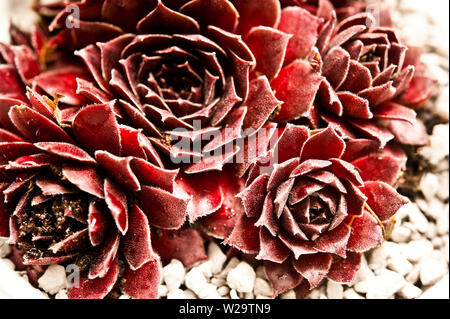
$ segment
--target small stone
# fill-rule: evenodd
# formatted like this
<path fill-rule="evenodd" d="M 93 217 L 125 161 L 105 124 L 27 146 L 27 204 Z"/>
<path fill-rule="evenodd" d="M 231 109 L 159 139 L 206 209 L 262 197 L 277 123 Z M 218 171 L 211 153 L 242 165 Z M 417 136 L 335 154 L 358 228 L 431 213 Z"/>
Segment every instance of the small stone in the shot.
<path fill-rule="evenodd" d="M 327 291 L 327 298 L 330 299 L 343 299 L 343 295 L 344 289 L 342 285 L 337 283 L 335 283 L 330 280 L 329 280 L 327 284 L 326 293 Z"/>
<path fill-rule="evenodd" d="M 128 295 L 124 294 L 122 295 L 117 299 L 120 299 L 125 300 L 123 299 L 127 300 L 125 299 L 131 299 Z"/>
<path fill-rule="evenodd" d="M 60 290 L 55 296 L 55 299 L 68 299 L 67 291 L 64 289 Z"/>
<path fill-rule="evenodd" d="M 439 188 L 437 194 L 437 196 L 440 200 L 445 201 L 449 199 L 449 172 L 447 171 L 445 171 L 438 176 L 439 182 Z"/>
<path fill-rule="evenodd" d="M 204 276 L 202 271 L 198 267 L 194 267 L 186 274 L 185 279 L 185 284 L 187 288 L 191 289 L 194 293 L 198 295 L 207 284 L 207 280 Z"/>
<path fill-rule="evenodd" d="M 350 289 L 345 290 L 344 293 L 343 298 L 346 299 L 352 299 L 350 300 L 359 299 L 365 299 L 364 297 L 355 292 L 355 290 L 350 288 Z"/>
<path fill-rule="evenodd" d="M 265 267 L 262 265 L 261 265 L 256 268 L 256 276 L 259 278 L 266 280 L 268 280 L 267 275 L 265 271 Z"/>
<path fill-rule="evenodd" d="M 380 270 L 386 268 L 389 257 L 397 255 L 400 251 L 400 247 L 398 244 L 391 242 L 385 242 L 382 246 L 374 249 L 371 254 L 369 258 L 369 267 L 374 271 Z"/>
<path fill-rule="evenodd" d="M 430 145 L 419 149 L 419 154 L 426 158 L 431 164 L 436 165 L 447 156 L 449 155 L 449 124 L 442 124 L 434 126 L 432 135 L 430 138 Z"/>
<path fill-rule="evenodd" d="M 229 271 L 227 278 L 227 282 L 230 288 L 234 289 L 240 292 L 246 293 L 247 292 L 252 292 L 254 287 L 255 282 L 256 274 L 253 268 L 249 264 L 245 262 L 241 262 L 237 267 Z"/>
<path fill-rule="evenodd" d="M 255 295 L 252 293 L 245 293 L 244 296 L 243 300 L 244 299 L 255 299 Z"/>
<path fill-rule="evenodd" d="M 423 285 L 427 286 L 432 285 L 438 282 L 442 278 L 443 278 L 448 271 L 447 263 L 437 259 L 424 259 L 419 263 L 420 273 L 420 280 Z"/>
<path fill-rule="evenodd" d="M 425 213 L 428 216 L 433 219 L 438 220 L 440 219 L 444 210 L 444 203 L 442 203 L 438 198 L 434 198 L 428 201 L 416 201 L 417 203 Z"/>
<path fill-rule="evenodd" d="M 217 289 L 217 290 L 220 296 L 225 296 L 229 294 L 230 292 L 230 291 L 229 287 L 225 286 L 223 286 Z"/>
<path fill-rule="evenodd" d="M 230 260 L 224 269 L 219 275 L 218 277 L 221 278 L 226 278 L 230 270 L 235 268 L 240 262 L 240 261 L 238 258 L 234 257 L 230 259 Z"/>
<path fill-rule="evenodd" d="M 419 261 L 424 258 L 428 257 L 433 251 L 433 247 L 432 243 L 427 240 L 423 239 L 418 240 L 412 241 L 408 243 L 403 247 L 402 251 L 404 255 L 409 261 L 414 263 Z"/>
<path fill-rule="evenodd" d="M 440 237 L 436 237 L 432 239 L 432 242 L 434 249 L 438 249 L 442 246 L 443 242 L 441 238 Z"/>
<path fill-rule="evenodd" d="M 265 280 L 261 278 L 256 278 L 253 291 L 254 294 L 257 295 L 272 296 L 274 292 L 273 289 L 269 283 Z"/>
<path fill-rule="evenodd" d="M 420 181 L 420 188 L 422 192 L 426 199 L 431 200 L 437 193 L 439 189 L 439 181 L 438 177 L 434 174 L 430 173 L 425 173 L 427 174 L 424 174 Z"/>
<path fill-rule="evenodd" d="M 170 263 L 163 268 L 162 273 L 165 282 L 167 286 L 168 292 L 172 292 L 178 289 L 184 281 L 185 271 L 184 265 L 179 260 L 173 259 Z"/>
<path fill-rule="evenodd" d="M 186 289 L 185 291 L 184 289 L 184 293 L 186 297 L 186 299 L 198 299 L 197 295 L 192 291 L 190 289 Z"/>
<path fill-rule="evenodd" d="M 216 285 L 208 284 L 206 285 L 205 285 L 201 291 L 197 294 L 200 299 L 219 299 L 221 296 L 218 294 Z"/>
<path fill-rule="evenodd" d="M 226 280 L 222 278 L 219 278 L 215 277 L 211 279 L 211 283 L 218 287 L 220 287 L 226 284 Z"/>
<path fill-rule="evenodd" d="M 200 268 L 203 274 L 207 279 L 211 278 L 213 273 L 212 269 L 213 265 L 211 260 L 209 260 L 199 265 L 198 268 Z"/>
<path fill-rule="evenodd" d="M 11 252 L 11 246 L 6 243 L 7 239 L 0 238 L 0 258 L 4 258 L 10 254 Z"/>
<path fill-rule="evenodd" d="M 355 285 L 354 288 L 356 292 L 362 293 L 366 293 L 366 299 L 386 299 L 391 297 L 398 291 L 403 288 L 406 283 L 403 277 L 399 274 L 390 270 L 382 269 L 379 275 L 368 279 Z"/>
<path fill-rule="evenodd" d="M 445 207 L 441 213 L 441 215 L 437 222 L 436 226 L 436 230 L 439 235 L 445 235 L 449 233 L 449 204 L 446 204 Z"/>
<path fill-rule="evenodd" d="M 422 290 L 416 286 L 410 283 L 407 283 L 398 293 L 400 296 L 406 299 L 413 299 L 417 298 L 422 294 Z"/>
<path fill-rule="evenodd" d="M 321 289 L 314 289 L 304 298 L 307 299 L 319 299 L 321 294 L 323 293 L 319 290 Z"/>
<path fill-rule="evenodd" d="M 402 226 L 394 228 L 390 238 L 395 242 L 399 243 L 406 242 L 410 239 L 412 231 L 405 227 Z"/>
<path fill-rule="evenodd" d="M 225 254 L 223 253 L 221 249 L 215 242 L 211 241 L 208 246 L 208 248 L 207 253 L 213 266 L 211 267 L 213 274 L 217 274 L 220 273 L 227 258 Z"/>
<path fill-rule="evenodd" d="M 164 297 L 167 296 L 168 292 L 168 290 L 167 286 L 163 285 L 159 285 L 158 290 L 158 294 L 160 297 Z"/>
<path fill-rule="evenodd" d="M 15 270 L 15 265 L 10 259 L 6 258 L 2 258 L 0 261 L 1 262 L 11 269 L 11 270 Z"/>
<path fill-rule="evenodd" d="M 354 283 L 355 284 L 359 282 L 363 281 L 369 278 L 374 276 L 373 272 L 370 269 L 368 265 L 365 257 L 363 256 L 360 268 L 357 272 L 355 276 Z"/>
<path fill-rule="evenodd" d="M 280 299 L 296 299 L 296 295 L 295 291 L 291 289 L 286 292 L 282 294 L 281 293 Z"/>
<path fill-rule="evenodd" d="M 167 299 L 186 299 L 186 295 L 183 290 L 179 289 L 177 289 L 173 291 L 168 293 L 167 295 Z"/>
<path fill-rule="evenodd" d="M 389 261 L 387 266 L 389 269 L 394 271 L 404 276 L 405 275 L 409 273 L 413 268 L 413 266 L 406 258 L 401 255 L 396 255 L 398 256 L 391 257 L 390 261 Z"/>
<path fill-rule="evenodd" d="M 414 267 L 412 271 L 406 276 L 406 280 L 410 283 L 415 284 L 417 283 L 420 277 L 420 269 L 417 265 L 416 267 Z"/>
<path fill-rule="evenodd" d="M 62 289 L 67 288 L 66 273 L 64 266 L 54 264 L 48 267 L 44 274 L 38 279 L 38 283 L 40 288 L 41 288 L 46 292 L 52 295 L 56 294 L 58 292 Z"/>
<path fill-rule="evenodd" d="M 427 232 L 429 224 L 427 219 L 424 215 L 420 210 L 416 204 L 412 203 L 406 205 L 409 209 L 409 219 L 410 221 L 419 232 L 423 233 L 423 234 Z"/>
<path fill-rule="evenodd" d="M 232 289 L 230 292 L 230 295 L 231 299 L 240 299 L 236 291 L 237 290 Z"/>

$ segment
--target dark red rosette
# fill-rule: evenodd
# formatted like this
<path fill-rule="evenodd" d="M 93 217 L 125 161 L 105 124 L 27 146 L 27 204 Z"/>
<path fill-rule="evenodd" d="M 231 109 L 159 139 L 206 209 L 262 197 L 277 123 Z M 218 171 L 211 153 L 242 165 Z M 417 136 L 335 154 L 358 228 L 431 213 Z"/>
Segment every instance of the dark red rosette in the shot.
<path fill-rule="evenodd" d="M 417 119 L 414 111 L 430 97 L 434 89 L 434 81 L 414 70 L 420 66 L 420 52 L 401 43 L 394 29 L 388 27 L 390 19 L 386 10 L 378 11 L 378 21 L 368 10 L 367 4 L 363 5 L 359 2 L 344 5 L 344 2 L 333 2 L 322 0 L 317 2 L 288 1 L 283 3 L 280 20 L 277 26 L 278 38 L 275 30 L 265 30 L 266 35 L 261 37 L 262 30 L 251 32 L 247 39 L 257 60 L 256 69 L 266 64 L 268 59 L 272 59 L 272 48 L 285 48 L 284 67 L 270 83 L 278 99 L 283 103 L 272 118 L 276 122 L 289 122 L 304 117 L 308 118 L 312 127 L 317 128 L 332 125 L 340 135 L 347 139 L 368 138 L 378 141 L 382 149 L 392 139 L 404 144 L 422 145 L 427 143 L 428 139 L 424 125 Z M 339 20 L 336 16 L 340 9 L 341 15 Z M 333 3 L 339 6 L 339 10 L 335 10 Z M 320 86 L 315 86 L 318 80 Z"/>
<path fill-rule="evenodd" d="M 69 290 L 69 298 L 104 298 L 121 279 L 122 290 L 133 298 L 156 298 L 160 277 L 160 258 L 152 247 L 150 226 L 171 230 L 180 228 L 184 224 L 189 197 L 177 193 L 174 181 L 179 171 L 165 169 L 151 144 L 141 131 L 119 123 L 115 114 L 115 101 L 79 107 L 70 106 L 70 96 L 79 99 L 83 98 L 76 94 L 74 83 L 59 75 L 67 69 L 57 66 L 41 74 L 35 51 L 25 45 L 2 45 L 0 52 L 1 61 L 0 68 L 0 181 L 1 188 L 0 215 L 0 236 L 9 238 L 9 243 L 22 248 L 24 265 L 47 265 L 55 263 L 74 263 L 80 267 L 82 274 L 80 287 L 74 287 Z M 48 93 L 53 93 L 60 97 L 59 102 L 51 99 L 30 88 L 25 95 L 25 86 L 34 84 Z M 53 92 L 44 87 L 45 79 L 55 84 Z M 83 78 L 76 73 L 69 73 L 79 80 Z M 145 286 L 141 283 L 145 277 Z"/>
<path fill-rule="evenodd" d="M 198 0 L 190 1 L 137 1 L 125 4 L 121 1 L 87 1 L 76 2 L 80 11 L 80 28 L 66 28 L 65 21 L 70 17 L 67 10 L 62 10 L 50 25 L 50 30 L 61 30 L 51 43 L 60 47 L 70 43 L 76 48 L 83 48 L 75 53 L 83 59 L 96 83 L 95 87 L 79 80 L 79 91 L 102 103 L 118 98 L 120 107 L 120 117 L 132 127 L 142 129 L 161 153 L 171 157 L 173 163 L 190 163 L 183 171 L 190 174 L 219 170 L 239 152 L 238 146 L 226 147 L 238 139 L 257 132 L 281 102 L 276 99 L 270 87 L 268 72 L 257 72 L 258 76 L 254 76 L 255 56 L 238 33 L 250 28 L 252 23 L 268 23 L 271 27 L 276 23 L 279 13 L 278 1 L 263 1 L 267 4 L 261 9 L 245 2 L 221 0 L 211 1 Z M 244 19 L 260 12 L 265 12 L 257 21 Z M 127 22 L 123 20 L 121 7 L 127 11 Z M 122 30 L 119 34 L 107 32 L 114 29 Z M 107 37 L 97 37 L 97 32 Z"/>
<path fill-rule="evenodd" d="M 356 156 L 332 127 L 319 131 L 310 131 L 304 126 L 288 125 L 276 134 L 276 144 L 268 150 L 265 157 L 261 157 L 250 167 L 246 188 L 237 196 L 241 198 L 245 211 L 237 219 L 236 225 L 226 243 L 248 254 L 257 254 L 256 259 L 265 261 L 267 275 L 274 288 L 275 296 L 288 289 L 294 288 L 301 284 L 314 288 L 326 277 L 338 283 L 351 283 L 360 264 L 361 254 L 384 243 L 385 226 L 398 210 L 407 202 L 393 187 L 367 172 L 363 179 L 358 171 L 368 165 L 359 163 L 359 168 L 344 159 Z M 388 150 L 385 155 L 398 160 L 398 166 L 384 173 L 392 181 L 397 179 L 404 163 L 396 154 L 395 150 Z"/>

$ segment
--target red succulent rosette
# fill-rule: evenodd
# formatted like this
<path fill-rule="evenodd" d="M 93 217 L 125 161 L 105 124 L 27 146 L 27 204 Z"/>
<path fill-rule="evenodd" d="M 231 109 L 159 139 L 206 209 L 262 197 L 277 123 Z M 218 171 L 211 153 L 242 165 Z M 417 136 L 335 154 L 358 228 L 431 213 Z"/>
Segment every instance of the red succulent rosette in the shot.
<path fill-rule="evenodd" d="M 333 5 L 329 0 L 315 2 L 293 1 L 285 2 L 280 15 L 279 22 L 274 28 L 256 27 L 251 30 L 245 39 L 256 58 L 256 70 L 263 70 L 268 74 L 274 74 L 271 84 L 277 98 L 283 102 L 271 118 L 276 122 L 290 122 L 307 117 L 312 127 L 321 128 L 332 125 L 341 136 L 347 139 L 368 138 L 378 141 L 382 149 L 389 141 L 396 139 L 398 143 L 417 145 L 427 144 L 428 138 L 424 125 L 417 119 L 414 110 L 421 106 L 432 94 L 435 82 L 415 70 L 420 67 L 420 51 L 402 44 L 393 28 L 387 27 L 389 19 L 385 10 L 380 11 L 381 18 L 377 21 L 371 12 L 363 12 L 363 6 L 358 2 L 343 7 L 343 2 L 337 2 L 340 6 L 342 20 L 338 19 Z M 272 72 L 267 72 L 266 65 L 281 67 Z"/>
<path fill-rule="evenodd" d="M 0 236 L 9 238 L 9 243 L 22 248 L 24 265 L 47 265 L 55 263 L 74 263 L 79 266 L 82 274 L 80 286 L 69 289 L 69 298 L 104 298 L 121 278 L 122 291 L 135 298 L 156 298 L 160 275 L 160 260 L 151 243 L 151 226 L 171 230 L 178 229 L 184 224 L 189 197 L 176 193 L 174 182 L 179 170 L 168 170 L 160 166 L 160 161 L 151 144 L 141 131 L 118 123 L 114 110 L 115 101 L 102 104 L 93 104 L 78 108 L 65 105 L 63 96 L 60 102 L 54 101 L 30 88 L 24 93 L 26 85 L 30 83 L 43 83 L 43 79 L 59 73 L 60 69 L 56 67 L 44 73 L 40 73 L 33 50 L 25 45 L 15 46 L 1 45 L 0 86 Z M 74 97 L 79 97 L 73 88 L 58 94 L 72 93 Z"/>
<path fill-rule="evenodd" d="M 274 288 L 275 295 L 297 286 L 315 288 L 325 276 L 338 283 L 351 283 L 360 264 L 362 253 L 382 244 L 386 235 L 385 226 L 394 215 L 407 201 L 389 184 L 377 180 L 378 176 L 367 174 L 362 178 L 358 171 L 368 166 L 360 164 L 358 169 L 348 161 L 358 155 L 351 150 L 347 149 L 345 141 L 330 127 L 320 131 L 310 132 L 308 128 L 303 126 L 288 125 L 275 135 L 276 143 L 264 156 L 259 158 L 251 167 L 248 174 L 247 187 L 238 195 L 242 200 L 245 212 L 238 217 L 235 227 L 225 242 L 249 254 L 256 254 L 256 259 L 265 261 L 267 275 Z M 398 178 L 401 169 L 399 165 L 387 174 L 394 180 Z M 395 152 L 389 151 L 392 157 Z"/>
<path fill-rule="evenodd" d="M 83 81 L 79 81 L 79 91 L 103 103 L 117 97 L 121 111 L 119 116 L 131 126 L 142 129 L 159 151 L 172 158 L 173 163 L 192 163 L 183 170 L 191 174 L 222 169 L 225 163 L 231 160 L 239 150 L 237 146 L 225 147 L 236 140 L 259 130 L 281 102 L 276 99 L 269 83 L 270 76 L 263 72 L 254 77 L 255 56 L 238 33 L 249 28 L 249 22 L 244 18 L 261 11 L 246 2 L 221 0 L 215 1 L 137 1 L 126 5 L 121 1 L 91 1 L 87 0 L 64 5 L 76 4 L 80 11 L 80 28 L 67 29 L 64 23 L 71 16 L 64 9 L 53 21 L 49 29 L 61 30 L 51 42 L 61 47 L 70 43 L 72 47 L 83 48 L 75 53 L 83 59 L 96 83 L 95 87 Z M 263 1 L 275 8 L 274 12 L 266 12 L 262 17 L 274 25 L 280 5 L 275 1 Z M 120 9 L 123 5 L 129 18 L 125 23 Z M 119 34 L 110 34 L 106 30 L 97 32 L 97 29 L 120 30 Z M 99 33 L 107 38 L 95 37 Z"/>

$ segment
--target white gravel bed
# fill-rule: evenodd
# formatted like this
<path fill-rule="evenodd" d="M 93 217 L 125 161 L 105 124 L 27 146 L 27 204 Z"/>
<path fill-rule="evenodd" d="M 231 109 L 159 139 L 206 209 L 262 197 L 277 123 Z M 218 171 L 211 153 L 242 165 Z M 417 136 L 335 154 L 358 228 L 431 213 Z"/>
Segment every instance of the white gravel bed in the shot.
<path fill-rule="evenodd" d="M 447 124 L 435 125 L 430 145 L 422 148 L 418 151 L 434 169 L 423 176 L 420 182 L 423 197 L 407 205 L 398 212 L 397 225 L 389 241 L 382 246 L 366 254 L 354 283 L 350 286 L 336 284 L 327 280 L 307 297 L 311 299 L 391 299 L 396 298 L 413 299 L 417 298 L 442 299 L 449 299 L 449 181 L 449 124 L 449 86 L 448 1 L 436 0 L 386 0 L 394 9 L 394 19 L 398 24 L 402 34 L 414 44 L 424 46 L 426 50 L 424 60 L 431 75 L 438 80 L 439 90 L 427 106 Z M 273 291 L 266 278 L 262 265 L 255 269 L 247 263 L 234 257 L 228 260 L 220 247 L 214 242 L 209 242 L 207 249 L 210 260 L 194 267 L 185 269 L 180 261 L 174 260 L 164 267 L 162 280 L 159 288 L 161 297 L 169 299 L 266 299 L 272 297 Z M 39 289 L 33 288 L 27 281 L 25 272 L 15 272 L 13 263 L 6 258 L 10 250 L 4 239 L 0 239 L 0 298 L 67 298 L 65 272 L 62 266 L 51 266 L 39 280 Z M 10 20 L 3 17 L 9 11 L 5 0 L 0 2 L 0 40 L 4 40 L 5 21 Z M 292 290 L 280 295 L 280 299 L 295 299 L 295 294 Z"/>

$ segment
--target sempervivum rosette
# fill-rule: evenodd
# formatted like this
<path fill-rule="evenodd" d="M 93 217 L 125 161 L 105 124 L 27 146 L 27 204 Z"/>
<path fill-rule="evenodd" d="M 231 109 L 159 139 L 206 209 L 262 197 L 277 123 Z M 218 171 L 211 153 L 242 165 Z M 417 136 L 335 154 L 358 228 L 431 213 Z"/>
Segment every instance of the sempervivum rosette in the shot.
<path fill-rule="evenodd" d="M 25 265 L 47 265 L 55 263 L 73 263 L 79 266 L 82 276 L 80 286 L 69 289 L 69 298 L 104 298 L 117 283 L 129 295 L 136 298 L 156 298 L 160 275 L 160 260 L 151 243 L 151 225 L 164 229 L 178 229 L 184 222 L 189 198 L 174 194 L 174 182 L 179 170 L 168 170 L 159 166 L 160 162 L 153 147 L 140 131 L 118 123 L 114 111 L 115 100 L 104 104 L 94 104 L 66 112 L 64 105 L 39 94 L 31 89 L 24 95 L 25 83 L 41 80 L 46 72 L 27 80 L 24 66 L 32 65 L 35 57 L 31 49 L 24 46 L 19 47 L 2 45 L 2 61 L 7 63 L 1 64 L 0 109 L 0 236 L 9 238 L 9 243 L 21 248 Z M 58 73 L 57 68 L 48 72 Z"/>
<path fill-rule="evenodd" d="M 382 244 L 390 221 L 396 211 L 407 202 L 388 184 L 377 180 L 372 176 L 366 176 L 364 181 L 354 166 L 342 158 L 351 158 L 357 155 L 346 149 L 345 141 L 330 127 L 321 131 L 311 132 L 304 126 L 287 125 L 277 136 L 277 143 L 268 151 L 266 156 L 258 159 L 250 168 L 246 189 L 239 194 L 246 212 L 240 215 L 232 234 L 225 242 L 249 254 L 257 254 L 256 259 L 265 261 L 267 275 L 273 286 L 276 295 L 284 291 L 298 286 L 299 292 L 306 287 L 315 288 L 325 276 L 338 283 L 351 283 L 360 265 L 361 253 Z M 273 157 L 278 157 L 277 164 L 266 165 L 273 162 Z"/>
<path fill-rule="evenodd" d="M 255 132 L 265 123 L 280 102 L 274 96 L 267 77 L 263 74 L 251 79 L 250 75 L 255 63 L 254 55 L 236 32 L 241 27 L 238 9 L 228 0 L 211 1 L 196 0 L 192 1 L 138 1 L 126 4 L 122 1 L 84 1 L 77 3 L 80 8 L 81 28 L 64 29 L 52 40 L 60 39 L 62 44 L 69 39 L 69 34 L 78 39 L 83 32 L 83 22 L 116 28 L 122 31 L 107 42 L 95 42 L 103 38 L 81 38 L 91 40 L 75 47 L 90 44 L 75 53 L 82 58 L 96 81 L 96 88 L 80 82 L 79 91 L 89 95 L 102 102 L 118 97 L 123 119 L 136 128 L 141 128 L 159 150 L 171 157 L 174 162 L 195 162 L 183 171 L 189 174 L 221 169 L 239 150 L 237 146 L 223 147 L 243 136 L 242 131 Z M 52 23 L 53 28 L 62 27 L 69 14 L 63 10 Z M 120 7 L 132 18 L 124 24 Z"/>
<path fill-rule="evenodd" d="M 383 147 L 394 138 L 400 143 L 418 145 L 425 144 L 428 139 L 424 126 L 416 117 L 415 112 L 410 108 L 416 108 L 430 97 L 433 91 L 433 81 L 421 75 L 415 77 L 415 68 L 418 64 L 420 55 L 416 50 L 408 50 L 407 46 L 401 43 L 394 29 L 380 25 L 371 13 L 365 12 L 353 14 L 341 21 L 336 18 L 336 12 L 331 2 L 324 0 L 315 5 L 294 1 L 282 9 L 280 21 L 276 28 L 281 32 L 279 38 L 259 37 L 257 41 L 262 52 L 255 55 L 259 63 L 258 56 L 266 57 L 271 56 L 272 48 L 286 46 L 286 37 L 291 35 L 287 43 L 284 67 L 271 83 L 278 99 L 284 103 L 272 119 L 277 122 L 289 122 L 304 117 L 308 118 L 311 126 L 317 128 L 332 125 L 345 139 L 368 138 L 375 140 Z M 299 66 L 307 62 L 312 66 L 312 70 L 318 72 L 322 77 L 315 97 L 308 96 L 298 97 L 304 87 L 308 87 L 302 80 L 308 73 L 311 80 L 320 77 L 315 73 L 307 72 Z M 308 80 L 309 86 L 313 85 L 314 81 Z M 382 23 L 386 23 L 387 18 L 381 19 Z M 379 14 L 386 15 L 384 10 Z"/>

